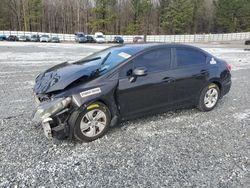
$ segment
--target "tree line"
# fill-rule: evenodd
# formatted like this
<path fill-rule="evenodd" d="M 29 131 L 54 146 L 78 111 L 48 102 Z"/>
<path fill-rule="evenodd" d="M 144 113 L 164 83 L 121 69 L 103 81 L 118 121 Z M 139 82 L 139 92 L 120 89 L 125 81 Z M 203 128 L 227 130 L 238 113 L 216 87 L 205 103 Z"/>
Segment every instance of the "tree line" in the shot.
<path fill-rule="evenodd" d="M 207 33 L 218 33 L 235 32 L 250 31 L 250 0 L 1 0 L 0 11 L 0 30 L 10 30 L 31 31 L 44 32 L 67 33 L 73 33 L 77 31 L 82 31 L 86 33 L 93 33 L 100 30 L 106 34 L 184 34 Z"/>

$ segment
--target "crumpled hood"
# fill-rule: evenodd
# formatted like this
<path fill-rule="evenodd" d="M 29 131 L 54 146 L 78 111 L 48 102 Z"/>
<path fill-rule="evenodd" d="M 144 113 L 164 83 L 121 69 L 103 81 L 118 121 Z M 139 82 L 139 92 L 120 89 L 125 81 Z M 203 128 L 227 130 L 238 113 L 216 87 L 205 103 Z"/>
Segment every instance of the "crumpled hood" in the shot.
<path fill-rule="evenodd" d="M 37 94 L 44 94 L 49 93 L 55 91 L 62 90 L 64 89 L 73 82 L 79 79 L 80 78 L 86 77 L 86 82 L 90 77 L 94 76 L 94 74 L 98 68 L 99 67 L 95 65 L 81 64 L 71 64 L 67 62 L 60 64 L 53 67 L 40 74 L 36 79 L 36 82 L 34 88 L 34 92 Z"/>

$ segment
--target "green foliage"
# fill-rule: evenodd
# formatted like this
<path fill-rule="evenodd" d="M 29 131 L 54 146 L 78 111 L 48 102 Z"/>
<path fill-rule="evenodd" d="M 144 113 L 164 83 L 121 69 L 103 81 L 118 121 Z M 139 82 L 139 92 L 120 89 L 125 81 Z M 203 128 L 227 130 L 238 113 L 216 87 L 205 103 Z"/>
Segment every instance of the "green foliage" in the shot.
<path fill-rule="evenodd" d="M 149 0 L 131 0 L 130 2 L 133 15 L 132 23 L 131 21 L 127 26 L 124 31 L 125 34 L 142 34 L 146 32 L 146 22 L 148 21 L 150 14 L 151 7 L 153 6 L 151 1 Z"/>
<path fill-rule="evenodd" d="M 8 15 L 8 9 L 7 11 L 6 7 L 2 6 L 0 8 L 0 30 L 4 30 L 4 28 L 6 28 L 8 24 L 8 17 L 4 16 L 7 15 Z"/>
<path fill-rule="evenodd" d="M 30 25 L 34 26 L 35 28 L 39 23 L 39 19 L 41 18 L 42 12 L 42 0 L 29 0 L 28 3 L 29 14 L 28 14 Z"/>
<path fill-rule="evenodd" d="M 124 33 L 127 35 L 135 35 L 137 32 L 138 28 L 136 27 L 137 25 L 133 23 L 129 23 L 125 29 L 124 28 Z"/>
<path fill-rule="evenodd" d="M 141 18 L 138 18 L 134 21 L 129 23 L 125 29 L 124 28 L 124 33 L 128 35 L 130 35 L 143 34 L 144 22 L 143 17 L 139 17 Z"/>
<path fill-rule="evenodd" d="M 96 4 L 92 11 L 96 16 L 95 18 L 90 18 L 90 20 L 88 24 L 91 28 L 95 28 L 100 31 L 106 32 L 107 29 L 106 28 L 107 25 L 112 23 L 117 20 L 117 16 L 116 14 L 112 9 L 116 4 L 116 0 L 95 0 Z"/>
<path fill-rule="evenodd" d="M 191 32 L 194 33 L 202 31 L 204 32 L 205 28 L 202 28 L 202 26 L 206 20 L 207 15 L 207 11 L 210 11 L 205 9 L 204 6 L 205 0 L 191 0 L 192 6 L 193 6 L 192 21 L 191 28 Z"/>
<path fill-rule="evenodd" d="M 191 0 L 172 0 L 169 4 L 169 6 L 165 7 L 162 15 L 161 22 L 161 26 L 163 30 L 165 33 L 176 34 L 189 33 L 191 29 L 192 19 L 194 8 L 193 4 Z"/>
<path fill-rule="evenodd" d="M 140 34 L 182 34 L 205 33 L 237 32 L 250 31 L 250 0 L 55 0 L 1 0 L 0 13 L 0 30 L 24 30 L 71 33 L 82 30 L 87 33 L 92 33 L 96 31 L 101 31 L 107 34 L 131 34 L 135 35 Z"/>
<path fill-rule="evenodd" d="M 250 1 L 248 0 L 230 0 L 230 4 L 228 0 L 217 0 L 219 1 L 215 1 L 216 10 L 215 19 L 215 27 L 214 27 L 216 32 L 229 32 L 246 31 L 250 29 Z"/>

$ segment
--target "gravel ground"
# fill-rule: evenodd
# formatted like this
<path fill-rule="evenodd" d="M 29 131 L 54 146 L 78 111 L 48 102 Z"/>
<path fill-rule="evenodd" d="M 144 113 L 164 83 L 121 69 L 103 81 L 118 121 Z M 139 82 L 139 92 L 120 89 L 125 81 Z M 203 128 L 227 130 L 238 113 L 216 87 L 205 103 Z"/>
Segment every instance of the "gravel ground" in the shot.
<path fill-rule="evenodd" d="M 216 108 L 212 112 L 202 113 L 195 109 L 179 110 L 126 122 L 116 127 L 112 128 L 106 136 L 91 143 L 82 143 L 69 141 L 47 140 L 43 134 L 42 127 L 31 122 L 31 115 L 34 108 L 31 89 L 36 75 L 40 72 L 55 64 L 67 60 L 71 61 L 76 60 L 94 51 L 107 47 L 102 45 L 54 44 L 0 42 L 0 161 L 0 187 L 132 187 L 250 187 L 250 83 L 249 79 L 250 71 L 250 51 L 244 51 L 244 46 L 238 45 L 222 44 L 197 45 L 224 59 L 232 65 L 233 85 L 230 93 L 221 100 Z"/>

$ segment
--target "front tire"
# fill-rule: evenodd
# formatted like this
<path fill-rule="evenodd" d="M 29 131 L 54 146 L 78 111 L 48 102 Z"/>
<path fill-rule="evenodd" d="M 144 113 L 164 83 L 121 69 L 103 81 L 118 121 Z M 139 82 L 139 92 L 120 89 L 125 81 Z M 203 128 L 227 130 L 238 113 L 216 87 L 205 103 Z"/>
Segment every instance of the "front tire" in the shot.
<path fill-rule="evenodd" d="M 105 135 L 109 128 L 111 119 L 111 115 L 109 110 L 107 106 L 102 103 L 97 102 L 90 105 L 81 113 L 79 115 L 76 121 L 75 127 L 74 130 L 74 136 L 79 140 L 87 142 L 93 141 Z"/>
<path fill-rule="evenodd" d="M 203 89 L 200 95 L 197 108 L 200 110 L 205 112 L 213 110 L 217 104 L 219 99 L 220 90 L 218 86 L 216 84 L 212 83 Z"/>

